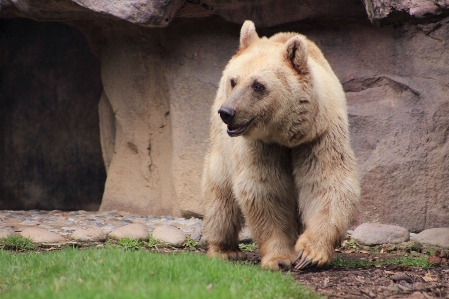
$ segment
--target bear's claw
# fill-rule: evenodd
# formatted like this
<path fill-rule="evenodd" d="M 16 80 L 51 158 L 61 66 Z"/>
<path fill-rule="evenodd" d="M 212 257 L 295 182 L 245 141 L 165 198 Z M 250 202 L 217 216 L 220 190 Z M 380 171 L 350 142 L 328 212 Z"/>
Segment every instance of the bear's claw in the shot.
<path fill-rule="evenodd" d="M 318 265 L 318 261 L 313 261 L 305 255 L 303 255 L 304 251 L 302 248 L 299 252 L 297 257 L 295 261 L 294 262 L 295 265 L 294 268 L 296 270 L 304 269 L 308 267 L 314 267 Z"/>

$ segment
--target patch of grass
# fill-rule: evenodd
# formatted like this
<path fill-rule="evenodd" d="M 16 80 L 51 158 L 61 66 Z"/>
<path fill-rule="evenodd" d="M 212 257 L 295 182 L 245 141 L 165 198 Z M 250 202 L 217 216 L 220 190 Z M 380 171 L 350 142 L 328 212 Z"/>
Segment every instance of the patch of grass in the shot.
<path fill-rule="evenodd" d="M 428 259 L 427 255 L 422 257 L 400 257 L 396 259 L 389 260 L 385 261 L 388 262 L 388 265 L 392 265 L 396 264 L 409 266 L 413 267 L 430 268 L 432 267 L 432 265 L 428 263 Z"/>
<path fill-rule="evenodd" d="M 149 234 L 149 240 L 146 244 L 146 245 L 148 248 L 149 249 L 159 249 L 157 248 L 163 245 L 156 239 L 151 235 L 153 234 Z"/>
<path fill-rule="evenodd" d="M 117 245 L 121 246 L 123 249 L 128 250 L 137 250 L 141 248 L 144 248 L 145 245 L 144 242 L 136 239 L 126 238 L 122 238 L 118 240 Z"/>
<path fill-rule="evenodd" d="M 44 253 L 17 254 L 6 251 L 0 251 L 0 295 L 1 299 L 14 298 L 132 298 L 181 298 L 186 299 L 195 298 L 319 298 L 311 290 L 301 287 L 290 275 L 263 270 L 258 267 L 232 263 L 211 259 L 199 254 L 157 254 L 142 250 L 132 251 L 118 248 L 96 249 L 89 248 L 84 250 L 68 249 Z"/>
<path fill-rule="evenodd" d="M 354 249 L 358 250 L 360 249 L 360 245 L 352 239 L 350 239 L 348 240 L 343 242 L 343 247 L 349 249 Z"/>
<path fill-rule="evenodd" d="M 376 245 L 378 246 L 373 246 L 371 249 L 372 252 L 375 253 L 380 253 L 382 250 L 382 246 Z"/>
<path fill-rule="evenodd" d="M 253 242 L 251 243 L 241 243 L 239 244 L 239 248 L 243 251 L 254 252 L 257 248 L 257 244 Z"/>
<path fill-rule="evenodd" d="M 18 252 L 25 252 L 32 251 L 37 249 L 36 245 L 33 244 L 33 240 L 29 238 L 24 237 L 20 235 L 10 235 L 6 238 L 2 239 L 0 239 L 0 249 L 6 250 L 10 250 Z"/>
<path fill-rule="evenodd" d="M 370 261 L 358 260 L 346 259 L 339 256 L 334 259 L 331 263 L 332 266 L 339 267 L 352 267 L 356 268 L 361 267 L 368 267 L 373 266 L 400 265 L 414 267 L 429 268 L 432 266 L 428 262 L 428 256 L 416 257 L 400 257 L 379 261 Z"/>
<path fill-rule="evenodd" d="M 184 246 L 190 250 L 195 250 L 200 247 L 201 247 L 200 243 L 199 242 L 194 240 L 189 237 L 188 236 L 185 242 L 184 241 Z"/>

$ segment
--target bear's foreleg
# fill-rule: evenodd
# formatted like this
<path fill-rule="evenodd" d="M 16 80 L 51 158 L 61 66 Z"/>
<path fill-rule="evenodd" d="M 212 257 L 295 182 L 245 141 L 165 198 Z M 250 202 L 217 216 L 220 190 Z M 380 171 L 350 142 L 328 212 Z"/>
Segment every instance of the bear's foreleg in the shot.
<path fill-rule="evenodd" d="M 339 245 L 349 226 L 353 216 L 355 205 L 358 200 L 360 192 L 356 169 L 355 159 L 349 146 L 334 146 L 329 148 L 329 143 L 326 142 L 312 146 L 308 145 L 294 149 L 292 153 L 293 161 L 295 182 L 299 193 L 299 208 L 301 219 L 305 229 L 296 242 L 295 249 L 298 254 L 294 269 L 300 269 L 312 266 L 323 266 L 331 262 L 335 248 Z M 336 148 L 342 149 L 337 152 Z"/>
<path fill-rule="evenodd" d="M 208 244 L 208 256 L 234 260 L 246 259 L 246 255 L 239 249 L 238 242 L 238 235 L 241 229 L 244 220 L 240 209 L 235 200 L 230 182 L 227 175 L 223 177 L 223 173 L 227 171 L 223 168 L 217 169 L 209 169 L 209 164 L 207 162 L 203 176 L 203 196 L 205 204 L 204 227 L 204 235 Z M 216 165 L 225 165 L 217 163 Z"/>
<path fill-rule="evenodd" d="M 235 163 L 234 167 L 235 171 L 234 190 L 236 197 L 261 254 L 261 264 L 262 268 L 277 270 L 291 268 L 293 262 L 296 255 L 294 249 L 295 242 L 298 236 L 297 205 L 295 194 L 295 189 L 292 174 L 290 150 L 279 145 L 239 140 L 234 157 Z"/>
<path fill-rule="evenodd" d="M 254 239 L 258 245 L 261 256 L 261 266 L 266 269 L 277 270 L 282 269 L 286 270 L 291 268 L 296 256 L 294 248 L 298 233 L 296 218 L 296 204 L 286 198 L 281 198 L 277 195 L 264 194 L 263 196 L 257 197 L 252 199 L 246 198 L 242 200 L 242 209 Z"/>

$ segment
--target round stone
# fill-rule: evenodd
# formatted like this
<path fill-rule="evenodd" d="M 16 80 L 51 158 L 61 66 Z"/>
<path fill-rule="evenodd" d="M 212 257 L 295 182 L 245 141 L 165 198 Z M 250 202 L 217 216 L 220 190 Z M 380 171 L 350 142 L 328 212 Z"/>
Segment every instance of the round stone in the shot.
<path fill-rule="evenodd" d="M 118 240 L 122 238 L 127 238 L 140 240 L 147 241 L 149 240 L 149 233 L 147 227 L 142 224 L 134 223 L 132 224 L 126 225 L 119 228 L 109 233 L 108 237 L 112 239 Z"/>
<path fill-rule="evenodd" d="M 57 243 L 65 240 L 63 237 L 58 234 L 54 233 L 42 228 L 34 227 L 28 227 L 23 229 L 20 233 L 23 237 L 31 238 L 32 239 L 34 243 Z"/>
<path fill-rule="evenodd" d="M 414 235 L 414 240 L 415 240 L 423 244 L 427 244 L 435 246 L 437 246 L 445 248 L 449 248 L 449 228 L 432 228 L 423 231 L 415 236 Z"/>
<path fill-rule="evenodd" d="M 156 228 L 155 229 L 152 234 L 153 238 L 171 245 L 177 247 L 181 246 L 184 242 L 186 238 L 186 235 L 179 229 L 173 226 L 169 225 L 163 225 Z"/>
<path fill-rule="evenodd" d="M 391 244 L 400 243 L 404 242 L 409 241 L 410 236 L 408 230 L 399 226 L 374 223 L 363 223 L 355 229 L 351 236 L 352 239 L 363 245 L 370 245 Z"/>
<path fill-rule="evenodd" d="M 76 230 L 71 234 L 70 239 L 71 239 L 82 242 L 101 242 L 106 240 L 107 234 L 100 228 L 93 226 L 88 227 L 80 228 Z"/>

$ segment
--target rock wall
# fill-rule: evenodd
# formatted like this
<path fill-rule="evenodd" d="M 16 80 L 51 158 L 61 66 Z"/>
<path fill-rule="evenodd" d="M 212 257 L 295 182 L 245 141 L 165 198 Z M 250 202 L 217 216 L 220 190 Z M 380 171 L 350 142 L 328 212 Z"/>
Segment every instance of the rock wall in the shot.
<path fill-rule="evenodd" d="M 238 44 L 239 26 L 218 20 L 205 19 L 201 20 L 181 19 L 173 22 L 171 26 L 163 29 L 146 29 L 125 23 L 111 23 L 107 29 L 100 29 L 96 26 L 75 24 L 85 32 L 94 48 L 99 48 L 104 89 L 100 104 L 100 120 L 103 154 L 108 173 L 101 209 L 106 210 L 114 209 L 161 215 L 199 216 L 203 214 L 200 185 L 203 159 L 207 146 L 210 110 L 222 71 Z"/>
<path fill-rule="evenodd" d="M 449 173 L 447 132 L 449 128 L 447 96 L 449 87 L 449 58 L 448 54 L 449 20 L 444 18 L 446 11 L 444 7 L 419 16 L 425 19 L 409 19 L 415 7 L 426 4 L 397 1 L 383 4 L 383 12 L 389 4 L 391 13 L 379 14 L 378 2 L 336 1 L 327 6 L 320 2 L 303 2 L 309 6 L 283 4 L 273 8 L 273 1 L 263 1 L 257 5 L 252 2 L 188 1 L 179 9 L 177 18 L 171 19 L 173 7 L 159 10 L 159 16 L 169 16 L 170 25 L 165 28 L 147 28 L 169 25 L 161 22 L 139 22 L 132 18 L 111 14 L 105 18 L 86 9 L 88 1 L 65 15 L 52 15 L 82 30 L 101 62 L 101 75 L 104 91 L 93 103 L 99 102 L 101 141 L 104 162 L 107 170 L 107 179 L 101 208 L 126 210 L 143 214 L 202 215 L 203 209 L 200 194 L 200 183 L 203 159 L 206 150 L 210 110 L 222 70 L 238 46 L 240 23 L 244 18 L 253 18 L 262 36 L 281 31 L 297 31 L 305 34 L 322 49 L 343 85 L 347 95 L 353 147 L 359 159 L 362 188 L 359 220 L 395 224 L 411 229 L 420 229 L 449 225 L 449 187 L 446 183 Z M 44 19 L 49 17 L 10 7 L 2 12 L 4 16 L 18 15 Z M 375 24 L 387 24 L 376 28 L 369 22 L 367 14 Z M 283 12 L 302 11 L 298 14 L 286 13 L 285 18 L 280 18 Z M 397 10 L 399 2 L 402 6 L 399 20 Z"/>
<path fill-rule="evenodd" d="M 158 215 L 179 214 L 178 202 L 174 192 L 174 181 L 172 177 L 172 136 L 170 108 L 167 79 L 159 62 L 160 54 L 151 47 L 152 42 L 151 36 L 146 43 L 136 43 L 130 39 L 126 41 L 120 38 L 110 38 L 104 45 L 101 52 L 102 78 L 104 89 L 100 104 L 100 124 L 102 136 L 103 151 L 108 173 L 102 205 L 102 210 L 129 210 Z"/>
<path fill-rule="evenodd" d="M 362 189 L 362 196 L 360 205 L 361 217 L 365 221 L 395 224 L 411 229 L 419 229 L 449 225 L 449 200 L 448 196 L 449 160 L 449 145 L 448 141 L 449 123 L 448 113 L 449 71 L 449 46 L 446 41 L 449 36 L 449 18 L 428 25 L 410 24 L 391 25 L 380 28 L 373 27 L 369 23 L 354 25 L 345 25 L 329 30 L 305 30 L 309 37 L 317 41 L 336 72 L 344 87 L 347 96 L 353 147 L 358 157 Z"/>

